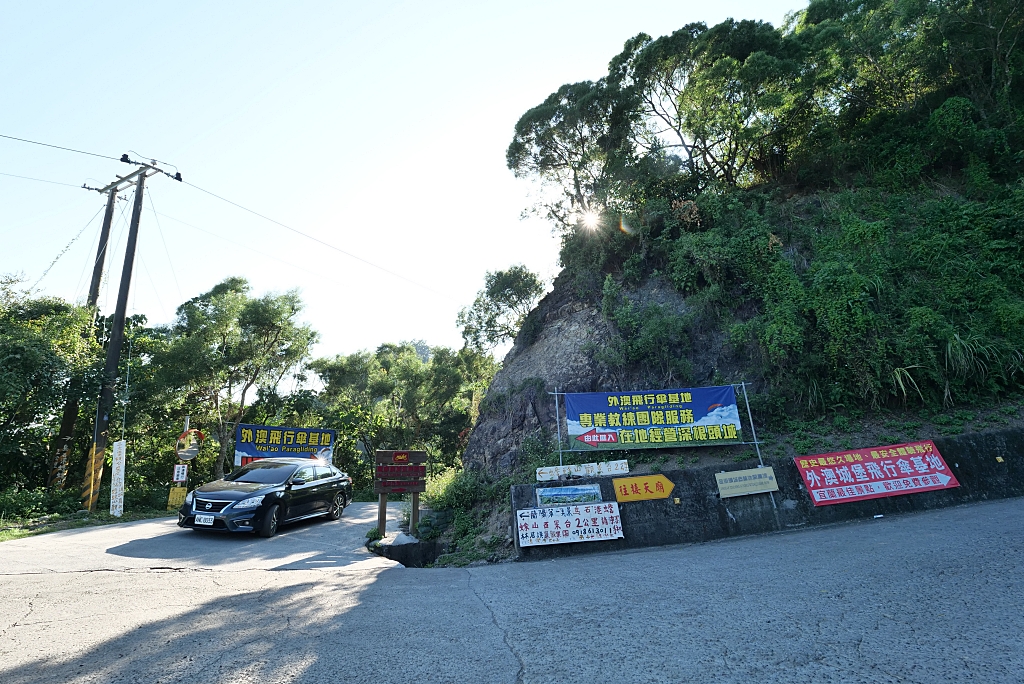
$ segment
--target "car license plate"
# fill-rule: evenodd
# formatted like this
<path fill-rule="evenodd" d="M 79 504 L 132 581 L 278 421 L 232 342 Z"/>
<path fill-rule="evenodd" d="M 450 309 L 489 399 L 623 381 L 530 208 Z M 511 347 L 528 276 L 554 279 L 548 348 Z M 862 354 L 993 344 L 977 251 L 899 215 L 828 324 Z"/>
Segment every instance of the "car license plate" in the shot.
<path fill-rule="evenodd" d="M 210 514 L 195 514 L 195 525 L 205 525 L 212 526 L 214 521 L 214 516 Z"/>

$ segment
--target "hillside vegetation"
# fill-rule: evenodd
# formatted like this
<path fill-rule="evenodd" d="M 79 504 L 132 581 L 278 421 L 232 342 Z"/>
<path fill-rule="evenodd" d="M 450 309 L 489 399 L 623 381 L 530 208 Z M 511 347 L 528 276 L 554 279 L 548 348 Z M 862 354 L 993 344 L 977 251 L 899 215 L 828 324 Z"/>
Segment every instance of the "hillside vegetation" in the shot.
<path fill-rule="evenodd" d="M 506 158 L 511 171 L 538 184 L 540 200 L 532 209 L 550 220 L 562 237 L 561 272 L 552 291 L 528 317 L 489 390 L 463 458 L 467 470 L 431 501 L 457 510 L 448 564 L 507 555 L 495 540 L 506 535 L 508 484 L 533 481 L 533 468 L 557 462 L 554 407 L 547 391 L 606 391 L 747 381 L 765 456 L 786 457 L 1020 424 L 1024 375 L 1024 81 L 1024 3 L 1000 0 L 980 4 L 963 0 L 815 0 L 780 27 L 751 20 L 689 25 L 661 39 L 638 34 L 611 58 L 607 73 L 596 80 L 563 85 L 519 119 Z M 635 472 L 704 465 L 718 469 L 756 461 L 750 447 L 621 452 Z M 566 463 L 594 460 L 590 452 L 566 452 Z"/>
<path fill-rule="evenodd" d="M 758 383 L 758 410 L 764 419 L 882 406 L 950 407 L 1019 390 L 1024 376 L 1024 128 L 1023 6 L 1018 2 L 816 0 L 779 29 L 763 22 L 729 20 L 712 27 L 694 23 L 658 40 L 643 34 L 629 40 L 599 80 L 565 85 L 519 119 L 507 156 L 510 169 L 541 184 L 544 198 L 536 207 L 561 230 L 563 274 L 581 300 L 596 303 L 619 336 L 594 354 L 613 376 L 617 368 L 654 386 L 746 379 Z M 668 288 L 678 295 L 676 303 L 643 295 L 652 287 Z"/>

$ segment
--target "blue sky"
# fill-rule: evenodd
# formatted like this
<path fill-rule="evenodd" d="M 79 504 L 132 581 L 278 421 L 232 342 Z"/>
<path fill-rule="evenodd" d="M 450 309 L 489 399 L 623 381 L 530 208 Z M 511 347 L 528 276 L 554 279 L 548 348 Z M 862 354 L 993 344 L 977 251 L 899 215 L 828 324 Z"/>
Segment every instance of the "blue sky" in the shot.
<path fill-rule="evenodd" d="M 778 23 L 803 2 L 537 2 L 351 2 L 5 3 L 0 11 L 0 133 L 115 156 L 129 151 L 175 164 L 186 180 L 388 269 L 380 271 L 165 177 L 149 182 L 129 309 L 158 324 L 172 321 L 175 307 L 232 274 L 248 277 L 256 293 L 299 288 L 307 307 L 301 316 L 321 332 L 318 354 L 348 353 L 390 341 L 421 338 L 433 345 L 460 345 L 455 317 L 481 287 L 485 273 L 521 262 L 550 279 L 557 273 L 557 240 L 542 220 L 520 220 L 532 186 L 505 169 L 504 152 L 518 117 L 564 83 L 600 78 L 625 40 L 640 32 L 663 36 L 691 21 L 754 18 Z M 78 232 L 82 234 L 39 283 L 39 293 L 83 301 L 95 248 L 102 197 L 93 191 L 0 176 L 0 273 L 22 273 L 31 286 Z M 101 185 L 131 169 L 117 162 L 0 139 L 0 172 L 78 185 Z M 110 275 L 100 296 L 101 310 L 113 310 L 124 245 L 127 202 L 114 225 Z"/>

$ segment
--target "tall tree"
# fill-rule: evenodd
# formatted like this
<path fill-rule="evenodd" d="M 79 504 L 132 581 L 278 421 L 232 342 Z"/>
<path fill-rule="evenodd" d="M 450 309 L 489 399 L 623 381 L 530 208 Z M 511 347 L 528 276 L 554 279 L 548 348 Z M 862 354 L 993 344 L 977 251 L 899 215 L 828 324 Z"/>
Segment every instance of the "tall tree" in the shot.
<path fill-rule="evenodd" d="M 215 478 L 222 476 L 230 455 L 234 426 L 242 420 L 247 404 L 260 386 L 276 387 L 283 377 L 300 366 L 306 359 L 317 335 L 312 329 L 295 321 L 302 307 L 296 291 L 254 298 L 248 297 L 249 285 L 243 278 L 230 278 L 178 308 L 176 324 L 167 333 L 174 338 L 162 358 L 156 360 L 167 382 L 192 393 L 212 411 L 219 450 L 214 469 Z"/>
<path fill-rule="evenodd" d="M 83 307 L 76 307 L 55 298 L 33 298 L 17 289 L 19 279 L 6 275 L 0 279 L 0 485 L 11 482 L 42 485 L 45 481 L 48 468 L 47 451 L 51 446 L 48 442 L 68 381 L 73 374 L 87 372 L 96 359 L 98 345 L 88 333 L 91 323 L 90 312 Z"/>
<path fill-rule="evenodd" d="M 525 319 L 543 292 L 543 285 L 538 276 L 522 265 L 515 265 L 503 271 L 488 272 L 485 277 L 485 287 L 478 294 L 472 306 L 464 309 L 458 315 L 457 320 L 467 347 L 475 349 L 490 349 L 504 341 L 515 339 Z"/>
<path fill-rule="evenodd" d="M 617 162 L 616 149 L 622 142 L 621 127 L 616 126 L 618 95 L 603 80 L 564 85 L 539 105 L 526 112 L 516 124 L 513 140 L 507 149 L 506 158 L 508 167 L 521 177 L 535 175 L 554 190 L 554 195 L 541 203 L 547 217 L 566 230 L 575 226 L 583 215 L 597 211 L 608 204 L 611 197 L 611 170 Z"/>
<path fill-rule="evenodd" d="M 496 370 L 494 359 L 482 352 L 467 348 L 457 351 L 441 347 L 432 347 L 426 361 L 411 343 L 381 345 L 374 353 L 363 352 L 314 361 L 307 365 L 325 384 L 319 397 L 328 410 L 328 421 L 360 442 L 368 455 L 381 448 L 425 448 L 430 454 L 432 463 L 448 466 L 455 464 L 465 446 L 469 431 L 476 417 L 480 400 Z"/>

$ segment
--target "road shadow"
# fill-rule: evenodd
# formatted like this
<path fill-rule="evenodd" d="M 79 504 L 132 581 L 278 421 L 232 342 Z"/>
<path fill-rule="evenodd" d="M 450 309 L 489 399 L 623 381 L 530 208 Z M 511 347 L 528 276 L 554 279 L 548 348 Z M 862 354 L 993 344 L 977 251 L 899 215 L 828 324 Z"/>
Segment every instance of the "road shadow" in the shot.
<path fill-rule="evenodd" d="M 381 568 L 371 571 L 304 574 L 323 580 L 291 582 L 292 573 L 275 573 L 270 588 L 235 590 L 252 581 L 250 573 L 233 575 L 235 584 L 224 584 L 221 597 L 192 605 L 187 611 L 171 609 L 172 617 L 154 617 L 136 626 L 135 614 L 113 622 L 122 633 L 67 655 L 79 640 L 55 645 L 52 654 L 33 648 L 28 651 L 31 661 L 12 666 L 9 658 L 0 664 L 0 680 L 7 684 L 86 683 L 232 684 L 238 682 L 482 682 L 514 682 L 519 665 L 502 642 L 502 632 L 493 625 L 490 613 L 466 588 L 466 574 L 456 570 L 451 574 L 460 596 L 452 597 L 443 592 L 423 592 L 419 573 Z M 18 628 L 17 639 L 27 642 L 60 626 L 36 624 Z M 168 573 L 163 580 L 185 588 L 203 574 Z M 111 577 L 103 589 L 115 590 L 121 581 Z M 423 616 L 433 616 L 433 628 L 424 629 Z M 420 593 L 419 600 L 402 600 Z M 443 610 L 444 624 L 436 617 Z M 452 632 L 438 636 L 437 629 Z"/>
<path fill-rule="evenodd" d="M 274 538 L 265 539 L 250 533 L 221 533 L 183 529 L 168 521 L 166 531 L 147 538 L 135 539 L 106 549 L 105 553 L 113 556 L 154 561 L 149 567 L 194 567 L 216 569 L 273 569 L 278 570 L 339 568 L 361 563 L 383 562 L 364 548 L 366 531 L 376 523 L 376 510 L 371 504 L 352 503 L 340 521 L 317 518 L 284 525 Z M 389 510 L 389 527 L 397 522 L 398 510 Z"/>

